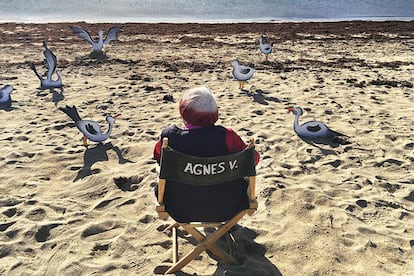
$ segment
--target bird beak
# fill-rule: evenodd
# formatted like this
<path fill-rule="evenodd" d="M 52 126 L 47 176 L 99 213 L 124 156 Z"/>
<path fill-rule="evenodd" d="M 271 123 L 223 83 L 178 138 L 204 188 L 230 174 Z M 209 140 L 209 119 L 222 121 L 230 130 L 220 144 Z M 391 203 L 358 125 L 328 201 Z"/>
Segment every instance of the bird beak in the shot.
<path fill-rule="evenodd" d="M 111 117 L 115 118 L 113 119 L 116 119 L 121 116 L 121 114 L 117 114 Z"/>
<path fill-rule="evenodd" d="M 288 113 L 291 112 L 295 111 L 294 110 L 294 108 L 292 107 L 286 107 L 288 108 L 284 108 L 288 110 Z"/>

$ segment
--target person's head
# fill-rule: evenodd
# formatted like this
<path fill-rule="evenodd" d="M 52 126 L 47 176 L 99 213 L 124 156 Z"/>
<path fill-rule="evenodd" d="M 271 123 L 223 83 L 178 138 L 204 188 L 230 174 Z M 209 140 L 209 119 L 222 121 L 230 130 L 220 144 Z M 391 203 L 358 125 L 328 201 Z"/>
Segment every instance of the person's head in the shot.
<path fill-rule="evenodd" d="M 184 92 L 179 102 L 179 111 L 184 121 L 189 124 L 197 126 L 205 127 L 209 127 L 213 126 L 218 119 L 218 110 L 216 102 L 214 97 L 210 90 L 204 86 L 193 88 Z"/>

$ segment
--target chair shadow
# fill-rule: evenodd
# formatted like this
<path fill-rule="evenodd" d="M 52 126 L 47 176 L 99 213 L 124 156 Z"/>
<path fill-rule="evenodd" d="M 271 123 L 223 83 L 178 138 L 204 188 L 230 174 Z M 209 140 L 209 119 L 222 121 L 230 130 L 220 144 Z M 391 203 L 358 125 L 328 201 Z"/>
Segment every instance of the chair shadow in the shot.
<path fill-rule="evenodd" d="M 118 146 L 114 146 L 111 142 L 105 144 L 99 143 L 95 146 L 91 148 L 87 148 L 84 154 L 84 164 L 82 168 L 78 171 L 77 175 L 73 181 L 74 182 L 80 179 L 82 179 L 88 176 L 99 173 L 101 171 L 98 169 L 92 169 L 92 166 L 96 163 L 102 161 L 107 161 L 109 160 L 107 152 L 109 150 L 114 150 L 117 155 L 119 164 L 132 163 L 134 162 L 124 158 L 121 151 Z"/>
<path fill-rule="evenodd" d="M 278 268 L 265 256 L 266 252 L 266 248 L 265 246 L 255 242 L 254 240 L 258 235 L 258 233 L 251 229 L 236 224 L 231 231 L 231 234 L 234 238 L 235 242 L 233 250 L 235 259 L 241 264 L 239 265 L 232 265 L 221 262 L 218 263 L 218 269 L 212 274 L 216 276 L 223 275 L 256 275 L 260 276 L 261 275 L 278 276 L 282 274 Z"/>
<path fill-rule="evenodd" d="M 282 274 L 278 268 L 268 259 L 265 257 L 266 249 L 263 245 L 257 243 L 253 240 L 259 235 L 255 231 L 248 228 L 237 225 L 230 230 L 235 242 L 233 250 L 233 257 L 240 263 L 237 265 L 232 265 L 224 263 L 215 257 L 210 251 L 206 251 L 209 256 L 217 261 L 217 270 L 211 275 L 218 276 L 226 275 L 235 276 L 243 275 L 248 276 L 252 275 L 263 276 L 281 276 Z M 190 235 L 185 234 L 183 231 L 177 231 L 177 235 L 181 238 L 185 239 L 190 243 L 195 246 L 197 245 L 197 241 Z M 154 273 L 159 274 L 164 274 L 169 267 L 168 263 L 158 266 L 154 269 Z M 222 248 L 226 248 L 226 242 L 223 237 L 215 243 Z M 182 276 L 186 276 L 195 275 L 195 273 L 191 274 L 179 271 L 173 275 Z"/>

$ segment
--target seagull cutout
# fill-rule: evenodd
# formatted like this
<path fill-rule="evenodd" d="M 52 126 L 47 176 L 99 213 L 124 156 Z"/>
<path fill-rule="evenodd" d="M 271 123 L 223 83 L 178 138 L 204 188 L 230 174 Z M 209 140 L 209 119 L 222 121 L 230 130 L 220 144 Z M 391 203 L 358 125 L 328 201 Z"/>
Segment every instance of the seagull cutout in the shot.
<path fill-rule="evenodd" d="M 348 136 L 333 130 L 327 127 L 323 122 L 319 121 L 309 121 L 299 125 L 299 118 L 303 113 L 303 109 L 300 107 L 288 107 L 287 109 L 295 115 L 294 124 L 294 130 L 300 138 L 307 142 L 311 144 L 320 144 L 329 145 L 336 148 L 340 144 L 350 144 L 347 140 Z"/>
<path fill-rule="evenodd" d="M 66 105 L 66 107 L 60 107 L 59 109 L 69 116 L 75 123 L 77 128 L 82 132 L 83 136 L 83 146 L 87 147 L 87 140 L 95 142 L 102 142 L 109 138 L 113 128 L 113 124 L 115 123 L 115 119 L 120 116 L 119 114 L 112 116 L 106 116 L 106 120 L 108 123 L 108 129 L 106 133 L 102 133 L 102 132 L 98 123 L 94 121 L 90 120 L 82 120 L 77 110 L 76 106 L 70 106 Z"/>
<path fill-rule="evenodd" d="M 239 89 L 243 90 L 244 84 L 246 81 L 252 78 L 254 73 L 254 69 L 250 67 L 241 65 L 240 64 L 239 60 L 235 59 L 233 60 L 232 61 L 232 65 L 233 67 L 232 74 L 235 79 L 239 81 Z"/>
<path fill-rule="evenodd" d="M 118 26 L 114 26 L 109 29 L 107 33 L 107 35 L 105 39 L 103 39 L 103 31 L 101 30 L 98 31 L 98 39 L 95 41 L 91 36 L 88 31 L 80 27 L 76 26 L 71 26 L 72 31 L 76 34 L 82 39 L 85 40 L 92 46 L 93 50 L 91 56 L 101 57 L 104 56 L 103 51 L 103 49 L 105 45 L 110 43 L 111 40 L 115 41 L 118 39 L 118 35 L 121 31 L 122 33 L 122 28 Z"/>
<path fill-rule="evenodd" d="M 272 45 L 264 44 L 263 41 L 263 35 L 261 35 L 259 40 L 260 46 L 259 45 L 260 50 L 264 55 L 265 53 L 265 60 L 268 61 L 268 56 L 272 51 Z"/>
<path fill-rule="evenodd" d="M 57 63 L 57 59 L 55 55 L 47 46 L 46 42 L 44 40 L 43 44 L 44 48 L 44 54 L 45 58 L 44 60 L 47 67 L 46 76 L 45 80 L 40 74 L 39 74 L 34 64 L 31 64 L 31 69 L 33 70 L 40 81 L 40 85 L 41 89 L 45 89 L 62 88 L 62 83 L 61 74 L 60 70 L 56 70 Z M 52 78 L 55 71 L 58 77 L 55 81 Z"/>
<path fill-rule="evenodd" d="M 12 99 L 11 98 L 11 94 L 13 90 L 13 87 L 10 85 L 6 85 L 1 88 L 0 89 L 0 106 L 3 107 L 10 107 Z"/>

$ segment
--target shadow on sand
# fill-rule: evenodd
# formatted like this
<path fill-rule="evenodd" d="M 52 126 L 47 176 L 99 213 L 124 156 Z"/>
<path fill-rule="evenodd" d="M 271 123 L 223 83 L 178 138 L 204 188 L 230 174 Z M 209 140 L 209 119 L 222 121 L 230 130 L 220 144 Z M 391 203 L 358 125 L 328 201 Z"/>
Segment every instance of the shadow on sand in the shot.
<path fill-rule="evenodd" d="M 16 108 L 12 107 L 12 102 L 14 101 L 9 101 L 11 102 L 0 103 L 0 110 L 5 110 L 3 111 L 9 112 L 15 109 Z"/>
<path fill-rule="evenodd" d="M 65 96 L 63 94 L 63 89 L 62 87 L 58 93 L 58 91 L 54 91 L 56 90 L 52 88 L 50 89 L 49 89 L 52 94 L 52 103 L 53 101 L 56 107 L 57 105 L 60 101 L 61 101 L 65 99 Z"/>
<path fill-rule="evenodd" d="M 301 140 L 314 147 L 318 148 L 321 152 L 322 154 L 327 155 L 338 155 L 338 154 L 335 150 L 329 149 L 332 148 L 336 148 L 340 146 L 341 145 L 350 145 L 351 143 L 350 141 L 346 140 L 339 139 L 321 140 L 314 140 L 303 137 L 298 135 L 298 136 Z M 331 148 L 322 147 L 324 146 L 328 146 Z"/>
<path fill-rule="evenodd" d="M 92 166 L 96 163 L 102 161 L 108 161 L 108 157 L 107 150 L 113 150 L 118 155 L 119 164 L 132 163 L 132 161 L 124 158 L 121 151 L 117 146 L 113 146 L 112 143 L 108 143 L 104 144 L 99 142 L 95 147 L 87 148 L 84 154 L 84 164 L 82 168 L 78 171 L 77 175 L 73 181 L 74 182 L 80 179 L 82 179 L 88 176 L 99 173 L 101 171 L 98 169 L 92 169 Z"/>
<path fill-rule="evenodd" d="M 282 274 L 276 266 L 265 256 L 266 252 L 266 247 L 253 241 L 258 235 L 255 231 L 248 228 L 237 225 L 231 230 L 231 234 L 235 242 L 232 249 L 234 258 L 239 262 L 239 265 L 234 265 L 226 264 L 220 261 L 208 251 L 209 256 L 217 261 L 217 270 L 211 275 L 218 276 L 226 275 L 233 276 L 249 276 L 253 275 L 262 276 L 281 276 Z M 189 243 L 196 245 L 197 243 L 193 238 L 182 231 L 177 231 L 177 233 L 181 239 L 185 239 Z M 164 263 L 158 266 L 154 270 L 154 274 L 164 274 L 171 264 Z M 226 242 L 224 237 L 216 242 L 216 244 L 223 248 L 226 248 Z M 196 273 L 189 274 L 181 271 L 174 273 L 178 276 L 185 276 L 196 275 Z M 181 254 L 184 252 L 178 252 Z"/>
<path fill-rule="evenodd" d="M 253 101 L 263 105 L 269 105 L 269 102 L 275 102 L 280 103 L 281 101 L 281 100 L 275 97 L 265 95 L 268 93 L 260 89 L 256 89 L 255 92 L 252 92 L 245 90 L 242 91 L 248 96 L 253 98 Z"/>

